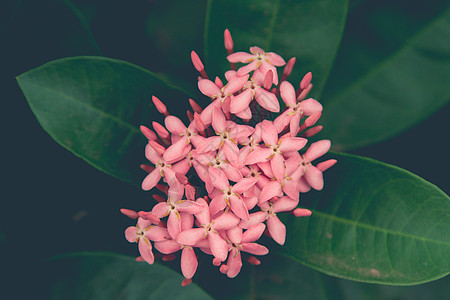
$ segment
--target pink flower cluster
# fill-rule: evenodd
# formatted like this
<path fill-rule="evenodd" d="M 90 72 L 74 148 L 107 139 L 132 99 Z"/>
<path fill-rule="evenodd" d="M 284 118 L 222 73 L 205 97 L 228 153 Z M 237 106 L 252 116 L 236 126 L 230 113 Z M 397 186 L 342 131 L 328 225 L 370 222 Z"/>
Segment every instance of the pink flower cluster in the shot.
<path fill-rule="evenodd" d="M 225 72 L 226 85 L 217 76 L 214 81 L 209 80 L 201 60 L 193 50 L 191 56 L 194 66 L 200 73 L 198 84 L 200 91 L 211 99 L 211 103 L 203 109 L 193 100 L 189 100 L 194 113 L 187 111 L 190 123 L 187 127 L 178 117 L 169 114 L 165 105 L 158 98 L 152 97 L 157 110 L 165 116 L 165 126 L 153 121 L 153 131 L 142 125 L 141 130 L 148 140 L 145 152 L 146 158 L 155 165 L 141 167 L 149 173 L 142 183 L 143 190 L 150 190 L 156 187 L 166 194 L 166 199 L 158 195 L 152 196 L 159 202 L 150 212 L 122 209 L 122 213 L 137 220 L 137 225 L 126 229 L 125 236 L 128 241 L 138 243 L 140 259 L 152 264 L 154 260 L 153 246 L 164 255 L 163 260 L 173 259 L 176 251 L 181 251 L 181 270 L 185 278 L 183 285 L 189 284 L 196 271 L 198 264 L 195 248 L 214 257 L 212 263 L 230 278 L 237 276 L 242 266 L 241 251 L 253 255 L 265 255 L 270 251 L 256 242 L 264 232 L 282 246 L 285 242 L 286 228 L 276 215 L 281 212 L 291 213 L 298 217 L 308 216 L 312 213 L 306 209 L 298 208 L 299 194 L 323 188 L 323 172 L 337 162 L 333 159 L 322 162 L 314 166 L 312 162 L 326 153 L 331 145 L 330 140 L 322 140 L 311 144 L 302 155 L 299 150 L 304 149 L 310 137 L 318 133 L 323 127 L 315 125 L 321 115 L 323 105 L 311 98 L 305 99 L 312 87 L 310 73 L 305 75 L 297 90 L 285 79 L 290 75 L 296 58 L 289 59 L 287 65 L 281 55 L 251 46 L 250 53 L 238 52 L 233 54 L 233 43 L 229 31 L 225 29 L 225 45 L 232 70 Z M 204 183 L 204 195 L 200 195 L 187 176 L 190 171 Z M 260 262 L 255 256 L 249 256 L 247 261 L 258 266 Z M 285 65 L 282 78 L 278 79 L 277 68 Z M 280 113 L 273 121 L 267 120 L 270 113 Z M 258 117 L 264 119 L 253 126 L 247 125 Z M 286 105 L 281 113 L 278 95 Z M 236 70 L 236 63 L 246 64 Z M 165 184 L 158 184 L 162 178 Z"/>

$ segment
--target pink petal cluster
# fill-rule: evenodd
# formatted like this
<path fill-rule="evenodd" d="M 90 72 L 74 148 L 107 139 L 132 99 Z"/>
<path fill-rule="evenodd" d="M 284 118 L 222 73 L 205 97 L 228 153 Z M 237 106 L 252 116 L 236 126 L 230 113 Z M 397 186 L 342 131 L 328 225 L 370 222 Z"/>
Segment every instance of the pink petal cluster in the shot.
<path fill-rule="evenodd" d="M 323 128 L 315 125 L 321 116 L 322 106 L 316 99 L 306 98 L 312 87 L 310 72 L 303 77 L 297 90 L 286 79 L 291 73 L 296 58 L 290 59 L 287 64 L 280 55 L 252 46 L 249 53 L 241 52 L 233 53 L 233 42 L 229 31 L 225 29 L 225 45 L 232 70 L 225 73 L 226 83 L 217 77 L 214 81 L 210 80 L 198 55 L 193 51 L 191 55 L 194 66 L 200 74 L 198 85 L 200 91 L 212 101 L 203 110 L 194 100 L 189 99 L 193 112 L 187 111 L 190 123 L 186 125 L 177 117 L 169 114 L 165 105 L 155 96 L 152 100 L 158 111 L 166 117 L 163 125 L 153 121 L 153 130 L 141 125 L 141 131 L 148 140 L 145 150 L 146 157 L 154 166 L 142 165 L 143 169 L 149 173 L 142 182 L 142 188 L 147 191 L 156 187 L 168 197 L 153 196 L 158 202 L 151 211 L 134 211 L 122 208 L 122 213 L 137 220 L 137 225 L 126 229 L 125 234 L 127 241 L 137 243 L 140 254 L 139 259 L 152 264 L 154 260 L 153 247 L 164 255 L 163 260 L 173 259 L 176 252 L 181 251 L 181 270 L 185 278 L 182 284 L 186 285 L 191 282 L 198 266 L 196 249 L 213 256 L 212 263 L 230 278 L 237 276 L 242 266 L 242 253 L 247 253 L 248 262 L 256 265 L 261 262 L 253 255 L 266 255 L 270 250 L 257 242 L 264 232 L 282 246 L 285 242 L 286 227 L 276 215 L 282 212 L 291 213 L 298 217 L 309 216 L 311 211 L 298 207 L 300 193 L 323 189 L 323 172 L 337 162 L 333 159 L 313 165 L 313 161 L 327 153 L 332 143 L 328 140 L 321 140 L 313 143 L 304 151 L 310 137 L 318 133 Z M 200 194 L 192 182 L 194 176 L 204 183 L 204 194 Z M 253 126 L 248 125 L 250 120 L 255 120 L 255 114 L 264 119 Z M 267 119 L 268 113 L 280 113 L 272 122 Z M 280 81 L 276 69 L 285 65 Z M 286 107 L 280 112 L 279 95 Z M 236 70 L 237 63 L 246 64 Z"/>

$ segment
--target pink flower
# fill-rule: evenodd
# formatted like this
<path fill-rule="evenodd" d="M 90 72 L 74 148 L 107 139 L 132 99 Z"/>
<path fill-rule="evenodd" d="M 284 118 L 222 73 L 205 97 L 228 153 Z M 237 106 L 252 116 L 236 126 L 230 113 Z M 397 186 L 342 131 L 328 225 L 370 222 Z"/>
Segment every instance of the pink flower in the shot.
<path fill-rule="evenodd" d="M 253 242 L 260 238 L 265 229 L 265 225 L 261 223 L 250 227 L 242 234 L 242 228 L 235 227 L 227 231 L 227 235 L 229 243 L 230 251 L 227 262 L 227 271 L 226 273 L 229 278 L 233 278 L 237 276 L 240 271 L 242 266 L 241 255 L 240 253 L 241 251 L 256 255 L 264 255 L 268 254 L 269 250 L 265 247 Z"/>
<path fill-rule="evenodd" d="M 178 160 L 182 157 L 185 152 L 188 145 L 192 143 L 195 146 L 199 145 L 204 139 L 202 136 L 198 135 L 198 131 L 194 121 L 187 128 L 181 120 L 174 116 L 167 116 L 165 119 L 165 124 L 167 128 L 172 134 L 172 144 L 164 153 L 163 157 L 165 161 L 173 162 Z"/>
<path fill-rule="evenodd" d="M 238 125 L 233 122 L 227 122 L 225 116 L 221 110 L 216 107 L 213 111 L 212 125 L 215 131 L 216 135 L 215 137 L 210 137 L 204 140 L 196 149 L 199 154 L 211 151 L 215 151 L 218 149 L 222 149 L 223 153 L 230 163 L 237 165 L 239 162 L 239 149 L 237 145 L 238 142 L 247 138 L 254 130 L 248 126 Z"/>
<path fill-rule="evenodd" d="M 195 228 L 183 231 L 178 235 L 176 240 L 181 244 L 186 245 L 193 246 L 199 243 L 203 239 L 207 238 L 208 240 L 211 251 L 214 256 L 222 262 L 226 259 L 228 251 L 228 246 L 225 240 L 219 235 L 218 231 L 230 229 L 238 225 L 240 219 L 233 214 L 229 213 L 224 213 L 212 220 L 208 209 L 205 209 L 196 215 L 201 225 L 201 228 Z"/>
<path fill-rule="evenodd" d="M 270 69 L 274 75 L 273 82 L 276 86 L 278 83 L 278 78 L 275 66 L 282 66 L 286 64 L 283 58 L 274 52 L 270 52 L 266 53 L 263 49 L 255 46 L 250 48 L 251 54 L 243 52 L 237 52 L 230 55 L 227 58 L 230 62 L 235 63 L 240 62 L 245 63 L 249 63 L 248 65 L 243 67 L 238 70 L 238 75 L 246 74 L 259 68 L 265 75 Z"/>
<path fill-rule="evenodd" d="M 155 169 L 150 173 L 145 178 L 142 183 L 142 190 L 151 190 L 159 181 L 162 177 L 166 177 L 166 179 L 170 181 L 174 178 L 175 174 L 173 170 L 171 170 L 171 165 L 163 159 L 161 152 L 156 151 L 154 146 L 147 144 L 145 151 L 146 157 L 155 165 Z"/>
<path fill-rule="evenodd" d="M 312 161 L 320 157 L 325 154 L 329 149 L 332 143 L 328 140 L 323 140 L 313 143 L 302 157 L 300 164 L 303 170 L 303 177 L 307 184 L 308 184 L 313 188 L 317 190 L 321 190 L 324 184 L 322 171 L 321 171 L 316 167 L 311 164 Z"/>
<path fill-rule="evenodd" d="M 288 109 L 279 116 L 274 120 L 274 124 L 277 129 L 277 132 L 281 132 L 289 123 L 290 125 L 290 133 L 291 137 L 296 136 L 299 130 L 299 126 L 300 120 L 304 115 L 309 116 L 313 115 L 322 111 L 322 105 L 314 99 L 311 98 L 297 103 L 295 90 L 289 82 L 285 81 L 281 83 L 280 91 L 282 98 L 288 108 Z"/>
<path fill-rule="evenodd" d="M 247 81 L 249 76 L 244 74 L 243 76 L 236 76 L 231 80 L 223 87 L 207 79 L 203 79 L 198 82 L 198 86 L 201 92 L 205 95 L 211 98 L 214 102 L 209 105 L 202 111 L 201 116 L 202 120 L 205 125 L 211 124 L 212 116 L 213 111 L 215 107 L 221 108 L 225 113 L 229 112 L 229 102 L 233 96 L 233 94 L 241 90 L 244 85 Z"/>
<path fill-rule="evenodd" d="M 126 228 L 125 235 L 128 241 L 138 243 L 141 259 L 153 264 L 152 242 L 158 251 L 166 255 L 163 260 L 176 259 L 176 253 L 181 252 L 180 266 L 184 277 L 183 286 L 190 284 L 198 266 L 195 248 L 200 249 L 205 254 L 214 256 L 213 265 L 219 267 L 219 271 L 231 278 L 237 276 L 242 266 L 241 251 L 254 255 L 265 255 L 269 250 L 257 242 L 264 231 L 282 246 L 286 241 L 286 227 L 276 215 L 283 212 L 299 217 L 310 216 L 311 210 L 297 207 L 301 194 L 313 188 L 319 190 L 323 188 L 323 172 L 336 163 L 333 159 L 321 162 L 313 167 L 312 162 L 327 152 L 332 144 L 327 139 L 313 143 L 302 156 L 299 152 L 308 142 L 307 138 L 319 132 L 323 127 L 317 124 L 322 112 L 322 105 L 312 98 L 304 100 L 311 89 L 311 72 L 304 76 L 297 91 L 286 80 L 295 64 L 295 58 L 290 59 L 283 72 L 283 78 L 278 86 L 277 67 L 286 65 L 282 57 L 272 52 L 267 53 L 257 47 L 250 48 L 251 54 L 241 52 L 233 53 L 234 45 L 229 30 L 224 30 L 225 44 L 231 69 L 224 74 L 228 83 L 224 84 L 217 75 L 213 81 L 209 80 L 202 62 L 195 52 L 191 53 L 192 62 L 201 75 L 198 80 L 198 87 L 203 94 L 211 98 L 212 102 L 203 109 L 194 100 L 188 99 L 192 110 L 186 111 L 190 124 L 186 127 L 181 119 L 169 114 L 166 105 L 156 97 L 151 98 L 157 110 L 165 116 L 165 127 L 157 122 L 152 123 L 154 132 L 143 125 L 140 129 L 148 141 L 145 151 L 146 158 L 155 166 L 140 165 L 148 174 L 142 182 L 142 189 L 149 190 L 156 186 L 167 198 L 156 194 L 152 197 L 158 202 L 150 212 L 121 209 L 122 213 L 137 220 L 137 226 Z M 272 121 L 267 120 L 271 114 L 280 112 L 279 93 L 286 106 L 285 110 Z M 252 256 L 247 260 L 256 266 L 262 262 Z M 249 64 L 236 71 L 234 64 L 238 62 Z M 252 119 L 254 107 L 258 109 L 256 116 L 262 123 Z M 162 177 L 164 184 L 159 183 Z"/>
<path fill-rule="evenodd" d="M 151 222 L 145 219 L 139 218 L 136 226 L 132 226 L 127 228 L 125 232 L 125 236 L 127 240 L 131 243 L 138 243 L 138 246 L 140 254 L 143 259 L 150 264 L 153 264 L 154 260 L 154 256 L 152 252 L 152 246 L 150 241 L 160 241 L 164 240 L 167 236 L 166 231 L 163 227 L 153 226 Z"/>
<path fill-rule="evenodd" d="M 264 86 L 265 82 L 267 81 L 262 73 L 258 70 L 256 70 L 250 81 L 249 81 L 243 86 L 244 91 L 232 99 L 230 105 L 230 112 L 236 114 L 248 109 L 250 102 L 254 99 L 264 108 L 269 111 L 274 112 L 279 112 L 280 108 L 278 100 L 276 96 L 268 90 L 272 84 L 272 80 L 270 79 L 270 85 Z M 266 78 L 272 78 L 274 72 L 270 71 L 266 74 Z"/>
<path fill-rule="evenodd" d="M 265 120 L 262 123 L 262 137 L 267 147 L 261 147 L 249 153 L 245 160 L 246 164 L 252 164 L 266 161 L 270 161 L 272 170 L 277 180 L 282 181 L 285 176 L 285 160 L 283 156 L 284 152 L 298 151 L 306 145 L 307 140 L 303 138 L 288 137 L 279 139 L 277 131 L 272 122 Z"/>
<path fill-rule="evenodd" d="M 248 219 L 248 209 L 245 204 L 242 198 L 242 194 L 247 190 L 251 188 L 258 180 L 254 178 L 244 178 L 240 181 L 234 185 L 229 184 L 228 180 L 221 180 L 221 178 L 217 178 L 213 181 L 213 185 L 221 192 L 213 198 L 210 204 L 210 210 L 212 215 L 214 215 L 228 207 L 230 208 L 233 213 L 237 216 L 242 219 Z"/>
<path fill-rule="evenodd" d="M 162 218 L 169 215 L 168 219 L 167 224 L 168 231 L 171 237 L 175 239 L 181 231 L 181 218 L 180 213 L 193 214 L 199 212 L 204 208 L 202 206 L 193 201 L 185 200 L 181 200 L 183 196 L 184 192 L 184 187 L 179 183 L 175 181 L 169 189 L 169 196 L 167 202 L 158 203 L 152 210 L 152 214 L 158 218 Z"/>

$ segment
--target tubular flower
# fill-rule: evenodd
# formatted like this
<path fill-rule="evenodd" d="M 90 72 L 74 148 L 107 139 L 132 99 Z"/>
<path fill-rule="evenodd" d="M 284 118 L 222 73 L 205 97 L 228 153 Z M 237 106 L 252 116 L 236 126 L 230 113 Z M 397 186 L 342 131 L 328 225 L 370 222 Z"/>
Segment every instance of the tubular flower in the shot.
<path fill-rule="evenodd" d="M 327 153 L 331 145 L 330 140 L 323 140 L 308 144 L 308 139 L 318 133 L 323 127 L 315 124 L 319 121 L 323 107 L 318 101 L 311 98 L 304 100 L 312 87 L 312 76 L 310 72 L 301 79 L 297 92 L 287 80 L 294 66 L 295 58 L 291 58 L 282 72 L 282 78 L 279 84 L 277 68 L 286 64 L 283 58 L 274 52 L 267 52 L 256 46 L 250 48 L 250 53 L 240 52 L 233 53 L 234 46 L 230 32 L 226 29 L 224 37 L 231 69 L 224 74 L 225 82 L 217 76 L 213 81 L 209 80 L 200 57 L 193 51 L 191 56 L 194 66 L 201 75 L 198 82 L 199 91 L 213 101 L 203 109 L 194 99 L 188 99 L 192 111 L 188 111 L 189 124 L 170 114 L 165 104 L 159 98 L 151 97 L 155 106 L 162 115 L 164 122 L 152 122 L 153 130 L 143 125 L 139 128 L 148 142 L 145 149 L 145 156 L 155 166 L 144 164 L 140 167 L 148 173 L 142 183 L 143 190 L 151 190 L 155 187 L 167 196 L 152 195 L 159 202 L 149 211 L 120 210 L 124 215 L 137 220 L 137 225 L 126 229 L 125 236 L 128 241 L 138 243 L 141 261 L 154 262 L 153 247 L 164 255 L 163 260 L 175 259 L 177 253 L 181 253 L 180 266 L 184 278 L 182 285 L 189 285 L 198 267 L 196 249 L 213 256 L 213 265 L 230 278 L 236 277 L 241 269 L 244 255 L 249 263 L 257 266 L 262 262 L 252 255 L 266 255 L 269 251 L 266 247 L 257 243 L 263 232 L 282 245 L 289 242 L 286 238 L 286 227 L 277 216 L 281 213 L 289 213 L 297 217 L 307 217 L 312 213 L 308 209 L 298 207 L 301 193 L 305 193 L 312 189 L 320 190 L 324 187 L 323 172 L 336 163 L 334 159 L 325 160 L 314 165 L 312 163 Z M 278 114 L 273 121 L 269 120 L 270 113 Z M 285 107 L 280 113 L 280 101 L 284 101 Z"/>

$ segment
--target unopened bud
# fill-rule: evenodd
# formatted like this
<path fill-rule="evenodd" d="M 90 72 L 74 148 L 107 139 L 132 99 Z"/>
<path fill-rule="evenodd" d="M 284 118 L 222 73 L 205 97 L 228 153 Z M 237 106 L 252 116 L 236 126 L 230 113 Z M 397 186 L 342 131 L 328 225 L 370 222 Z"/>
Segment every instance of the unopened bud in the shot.
<path fill-rule="evenodd" d="M 201 60 L 195 51 L 192 51 L 191 54 L 191 59 L 193 63 L 194 67 L 198 72 L 202 72 L 204 70 L 204 66 Z"/>
<path fill-rule="evenodd" d="M 182 282 L 181 285 L 182 286 L 184 287 L 187 286 L 192 283 L 192 278 L 190 279 L 185 278 Z"/>
<path fill-rule="evenodd" d="M 166 199 L 159 195 L 155 194 L 151 196 L 153 197 L 153 199 L 158 202 L 160 203 L 162 202 L 166 202 Z"/>
<path fill-rule="evenodd" d="M 162 125 L 157 122 L 153 121 L 155 122 L 152 122 L 153 127 L 157 134 L 161 137 L 165 139 L 169 138 L 170 137 L 169 133 Z"/>
<path fill-rule="evenodd" d="M 232 54 L 233 52 L 234 43 L 233 42 L 230 31 L 227 29 L 225 29 L 224 34 L 224 39 L 225 49 L 227 50 L 228 54 Z"/>
<path fill-rule="evenodd" d="M 261 263 L 261 261 L 255 257 L 253 256 L 251 256 L 247 258 L 248 263 L 249 263 L 253 265 L 260 265 Z"/>
<path fill-rule="evenodd" d="M 152 96 L 152 100 L 156 108 L 159 112 L 165 116 L 168 116 L 169 114 L 167 110 L 167 107 L 163 104 L 161 100 L 159 100 L 156 96 Z"/>
<path fill-rule="evenodd" d="M 128 217 L 133 219 L 137 219 L 139 216 L 137 212 L 133 210 L 127 209 L 122 208 L 121 210 L 120 208 L 120 212 L 124 215 Z"/>
<path fill-rule="evenodd" d="M 318 164 L 317 165 L 316 167 L 322 172 L 326 171 L 328 169 L 337 163 L 337 160 L 335 159 L 331 159 L 326 161 L 325 161 Z"/>
<path fill-rule="evenodd" d="M 151 173 L 154 169 L 154 167 L 149 165 L 143 164 L 142 165 L 141 163 L 140 168 L 148 173 Z"/>
<path fill-rule="evenodd" d="M 303 78 L 300 83 L 300 89 L 304 90 L 305 89 L 310 85 L 312 78 L 312 73 L 310 72 L 308 72 Z"/>
<path fill-rule="evenodd" d="M 140 128 L 141 131 L 144 135 L 149 141 L 155 140 L 157 139 L 157 135 L 151 130 L 145 126 L 141 125 Z"/>
<path fill-rule="evenodd" d="M 189 103 L 193 110 L 195 112 L 199 114 L 201 113 L 203 109 L 192 99 L 189 99 Z"/>
<path fill-rule="evenodd" d="M 295 64 L 297 58 L 293 57 L 291 59 L 290 58 L 284 68 L 283 73 L 283 78 L 286 79 L 291 73 Z"/>
<path fill-rule="evenodd" d="M 302 137 L 308 138 L 313 136 L 319 133 L 323 128 L 323 126 L 319 125 L 314 127 L 313 127 L 305 131 L 302 135 Z"/>
<path fill-rule="evenodd" d="M 176 255 L 172 253 L 170 254 L 164 255 L 162 258 L 163 261 L 167 262 L 172 261 L 176 259 Z"/>
<path fill-rule="evenodd" d="M 313 213 L 310 210 L 306 209 L 297 208 L 293 210 L 293 214 L 297 217 L 307 217 L 311 215 Z"/>
<path fill-rule="evenodd" d="M 229 267 L 226 265 L 221 265 L 219 269 L 219 270 L 222 274 L 226 274 L 228 271 Z"/>

